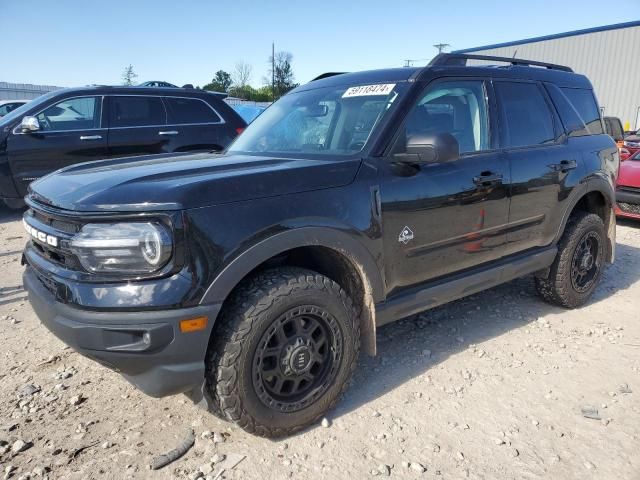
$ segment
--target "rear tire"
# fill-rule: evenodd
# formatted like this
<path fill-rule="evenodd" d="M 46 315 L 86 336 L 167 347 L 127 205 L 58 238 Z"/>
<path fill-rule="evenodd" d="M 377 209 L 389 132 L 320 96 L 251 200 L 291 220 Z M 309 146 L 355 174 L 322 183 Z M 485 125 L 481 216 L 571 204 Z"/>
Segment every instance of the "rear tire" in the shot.
<path fill-rule="evenodd" d="M 551 267 L 547 278 L 535 278 L 537 292 L 549 303 L 567 308 L 576 308 L 586 303 L 595 290 L 601 278 L 606 260 L 606 246 L 607 238 L 603 220 L 597 215 L 584 212 L 580 212 L 572 215 L 568 222 L 563 235 L 558 245 L 558 253 Z"/>
<path fill-rule="evenodd" d="M 360 342 L 360 330 L 358 314 L 351 300 L 339 285 L 325 276 L 299 268 L 280 268 L 260 273 L 239 288 L 219 320 L 220 326 L 213 334 L 207 358 L 207 387 L 224 416 L 250 433 L 266 437 L 276 437 L 289 435 L 319 420 L 325 412 L 334 406 L 346 388 L 356 366 Z"/>

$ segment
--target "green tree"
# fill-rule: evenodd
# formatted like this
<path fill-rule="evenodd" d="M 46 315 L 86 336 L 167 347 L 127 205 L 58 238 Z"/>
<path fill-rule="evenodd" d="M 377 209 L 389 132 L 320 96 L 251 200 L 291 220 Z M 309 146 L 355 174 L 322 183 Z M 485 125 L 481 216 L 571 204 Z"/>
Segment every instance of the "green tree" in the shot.
<path fill-rule="evenodd" d="M 228 92 L 232 84 L 232 80 L 231 75 L 227 72 L 223 70 L 218 70 L 210 83 L 203 86 L 203 89 L 211 91 L 224 92 L 224 93 Z"/>
<path fill-rule="evenodd" d="M 269 76 L 264 83 L 269 85 L 273 84 L 273 100 L 276 100 L 289 91 L 298 86 L 298 84 L 294 82 L 295 77 L 293 72 L 292 65 L 293 56 L 290 52 L 280 51 L 281 52 L 276 52 L 275 57 L 269 56 Z"/>
<path fill-rule="evenodd" d="M 122 77 L 123 85 L 128 86 L 130 86 L 134 84 L 135 80 L 138 76 L 134 71 L 133 67 L 130 63 L 125 69 L 122 75 Z"/>

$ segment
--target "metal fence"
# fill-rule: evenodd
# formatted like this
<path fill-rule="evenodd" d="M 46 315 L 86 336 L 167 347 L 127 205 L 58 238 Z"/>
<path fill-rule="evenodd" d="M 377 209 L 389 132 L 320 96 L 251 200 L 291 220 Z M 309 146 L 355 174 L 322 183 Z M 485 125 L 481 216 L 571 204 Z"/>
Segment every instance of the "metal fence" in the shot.
<path fill-rule="evenodd" d="M 29 99 L 33 99 L 45 93 L 62 88 L 62 87 L 44 85 L 22 84 L 9 83 L 5 82 L 0 82 L 0 100 Z"/>
<path fill-rule="evenodd" d="M 273 102 L 260 102 L 245 100 L 240 98 L 234 97 L 227 97 L 224 99 L 227 104 L 234 106 L 237 105 L 244 105 L 262 107 L 266 107 L 270 106 Z"/>

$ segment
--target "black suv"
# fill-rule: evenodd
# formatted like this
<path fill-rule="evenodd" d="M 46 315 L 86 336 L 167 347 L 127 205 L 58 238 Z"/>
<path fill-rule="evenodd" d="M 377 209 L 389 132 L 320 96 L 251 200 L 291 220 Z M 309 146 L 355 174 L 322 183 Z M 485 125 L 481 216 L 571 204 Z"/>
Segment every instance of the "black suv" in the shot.
<path fill-rule="evenodd" d="M 247 126 L 243 119 L 221 99 L 226 96 L 203 91 L 190 89 L 131 87 L 110 87 L 99 86 L 52 91 L 14 110 L 0 119 L 0 197 L 9 207 L 20 207 L 30 182 L 53 171 L 76 163 L 107 158 L 175 152 L 223 150 Z"/>
<path fill-rule="evenodd" d="M 585 303 L 596 288 L 606 263 L 613 261 L 615 244 L 614 187 L 619 164 L 617 146 L 604 130 L 590 81 L 565 67 L 521 60 L 448 54 L 439 56 L 426 67 L 325 75 L 289 93 L 260 115 L 224 154 L 141 161 L 114 160 L 70 167 L 31 184 L 24 224 L 31 237 L 24 252 L 24 283 L 35 311 L 48 328 L 77 351 L 119 372 L 148 395 L 161 396 L 182 392 L 250 432 L 265 436 L 287 435 L 315 421 L 339 399 L 356 365 L 360 346 L 370 355 L 376 352 L 376 327 L 531 273 L 544 300 L 572 309 Z M 507 66 L 470 66 L 466 61 L 479 59 Z"/>

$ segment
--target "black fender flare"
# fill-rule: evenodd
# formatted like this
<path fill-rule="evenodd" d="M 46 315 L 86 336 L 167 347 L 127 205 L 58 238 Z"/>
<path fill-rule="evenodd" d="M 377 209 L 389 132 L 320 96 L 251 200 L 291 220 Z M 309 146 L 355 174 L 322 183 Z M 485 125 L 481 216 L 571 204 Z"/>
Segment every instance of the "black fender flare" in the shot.
<path fill-rule="evenodd" d="M 338 229 L 314 226 L 296 228 L 280 232 L 253 245 L 238 255 L 229 263 L 223 269 L 212 282 L 206 291 L 200 303 L 205 304 L 220 303 L 224 301 L 232 291 L 251 271 L 264 262 L 277 255 L 295 248 L 310 246 L 320 246 L 332 249 L 349 259 L 359 272 L 364 284 L 370 288 L 370 292 L 374 302 L 380 302 L 384 297 L 384 285 L 381 273 L 371 253 L 366 248 L 354 235 Z"/>
<path fill-rule="evenodd" d="M 581 183 L 580 187 L 575 189 L 567 206 L 563 215 L 562 221 L 554 240 L 554 244 L 558 243 L 564 232 L 568 221 L 577 204 L 588 194 L 592 192 L 598 192 L 602 194 L 611 210 L 609 217 L 609 224 L 605 226 L 607 233 L 609 244 L 609 253 L 610 261 L 613 262 L 615 255 L 615 229 L 616 223 L 615 214 L 612 207 L 615 203 L 615 189 L 606 177 L 598 175 L 594 175 L 587 180 Z"/>

